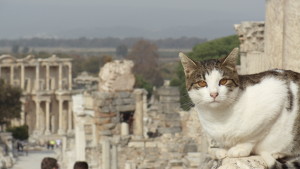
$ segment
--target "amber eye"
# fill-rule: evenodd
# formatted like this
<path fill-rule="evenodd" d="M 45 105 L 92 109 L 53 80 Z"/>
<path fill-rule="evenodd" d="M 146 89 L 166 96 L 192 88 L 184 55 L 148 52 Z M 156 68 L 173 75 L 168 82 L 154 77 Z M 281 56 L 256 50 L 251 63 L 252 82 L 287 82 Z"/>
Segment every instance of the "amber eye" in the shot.
<path fill-rule="evenodd" d="M 222 79 L 219 81 L 219 85 L 224 85 L 229 81 L 226 79 Z"/>
<path fill-rule="evenodd" d="M 197 83 L 200 87 L 206 87 L 207 85 L 208 84 L 204 81 L 202 80 Z"/>

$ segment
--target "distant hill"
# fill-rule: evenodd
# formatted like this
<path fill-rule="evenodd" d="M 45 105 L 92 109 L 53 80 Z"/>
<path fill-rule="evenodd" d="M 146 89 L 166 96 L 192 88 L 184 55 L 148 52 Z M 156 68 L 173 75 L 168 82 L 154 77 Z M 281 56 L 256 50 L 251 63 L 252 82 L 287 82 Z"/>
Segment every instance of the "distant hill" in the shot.
<path fill-rule="evenodd" d="M 89 38 L 81 37 L 83 38 L 72 39 L 68 39 L 46 38 L 31 38 L 11 40 L 5 39 L 0 40 L 0 47 L 9 47 L 16 46 L 33 48 L 36 47 L 44 47 L 77 48 L 114 48 L 120 45 L 125 45 L 129 48 L 136 42 L 143 38 L 115 38 L 111 37 L 105 38 Z M 191 49 L 193 47 L 197 44 L 205 42 L 207 40 L 203 38 L 187 37 L 182 37 L 180 38 L 169 38 L 154 40 L 148 40 L 150 41 L 158 46 L 158 48 L 187 48 Z"/>

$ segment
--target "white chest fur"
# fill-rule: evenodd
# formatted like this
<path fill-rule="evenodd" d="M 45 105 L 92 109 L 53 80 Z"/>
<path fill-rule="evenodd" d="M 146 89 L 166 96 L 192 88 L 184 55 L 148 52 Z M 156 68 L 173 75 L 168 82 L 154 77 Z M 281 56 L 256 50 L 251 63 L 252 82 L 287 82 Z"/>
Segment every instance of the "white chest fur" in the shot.
<path fill-rule="evenodd" d="M 196 109 L 198 112 L 200 121 L 206 133 L 224 147 L 230 147 L 242 142 L 246 141 L 257 143 L 262 141 L 266 136 L 271 134 L 270 131 L 274 132 L 278 131 L 271 130 L 274 128 L 274 124 L 281 125 L 286 125 L 284 122 L 293 123 L 293 120 L 288 120 L 290 118 L 295 118 L 296 110 L 291 113 L 285 111 L 288 104 L 288 85 L 283 81 L 273 78 L 266 78 L 260 83 L 253 86 L 249 86 L 245 90 L 240 92 L 238 99 L 229 106 L 220 108 L 213 108 L 200 105 L 196 105 Z M 295 116 L 293 117 L 285 117 L 287 120 L 281 120 L 281 124 L 275 123 L 282 117 L 281 113 L 289 113 L 291 114 L 286 116 Z M 297 95 L 298 88 L 294 85 L 290 85 L 295 88 L 292 89 L 292 93 Z M 291 126 L 285 131 L 292 130 L 292 125 L 288 125 Z M 287 140 L 292 139 L 290 134 L 288 139 Z M 277 128 L 281 126 L 276 126 Z"/>

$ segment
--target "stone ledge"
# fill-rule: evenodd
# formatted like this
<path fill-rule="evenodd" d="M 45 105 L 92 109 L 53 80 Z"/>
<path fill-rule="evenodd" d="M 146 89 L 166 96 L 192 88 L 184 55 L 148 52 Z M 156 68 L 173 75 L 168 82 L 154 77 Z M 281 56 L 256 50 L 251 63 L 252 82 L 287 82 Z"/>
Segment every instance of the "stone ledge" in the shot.
<path fill-rule="evenodd" d="M 261 157 L 257 156 L 250 156 L 252 157 L 236 158 L 227 158 L 222 161 L 222 165 L 217 169 L 266 169 L 268 168 L 264 161 Z"/>
<path fill-rule="evenodd" d="M 259 156 L 254 156 L 239 158 L 226 158 L 222 160 L 222 162 L 218 160 L 214 160 L 204 154 L 202 154 L 200 159 L 200 163 L 199 169 L 266 169 L 268 168 L 266 164 L 263 159 Z"/>

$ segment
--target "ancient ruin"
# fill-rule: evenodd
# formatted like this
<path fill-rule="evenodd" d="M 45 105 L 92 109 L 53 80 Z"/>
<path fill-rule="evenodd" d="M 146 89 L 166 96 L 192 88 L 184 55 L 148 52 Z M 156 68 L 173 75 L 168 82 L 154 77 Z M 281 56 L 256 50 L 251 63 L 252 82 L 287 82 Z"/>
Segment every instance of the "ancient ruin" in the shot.
<path fill-rule="evenodd" d="M 9 55 L 2 55 L 0 58 L 0 77 L 7 83 L 19 87 L 23 90 L 22 99 L 21 97 L 22 106 L 21 119 L 12 121 L 12 126 L 27 124 L 29 128 L 30 135 L 34 137 L 44 135 L 57 134 L 62 135 L 72 131 L 73 127 L 72 104 L 72 68 L 71 59 L 59 58 L 54 55 L 51 57 L 43 59 L 33 57 L 35 56 L 30 55 L 25 58 L 17 59 Z"/>
<path fill-rule="evenodd" d="M 118 60 L 108 63 L 101 68 L 98 78 L 84 73 L 74 79 L 78 87 L 72 88 L 72 68 L 71 59 L 59 58 L 54 55 L 49 58 L 41 59 L 30 55 L 22 59 L 18 59 L 8 55 L 1 55 L 0 60 L 0 77 L 8 83 L 23 88 L 21 120 L 13 120 L 13 125 L 28 124 L 30 130 L 31 138 L 38 140 L 44 139 L 44 136 L 56 136 L 62 139 L 62 147 L 58 157 L 63 169 L 72 169 L 75 160 L 87 161 L 92 169 L 195 169 L 202 165 L 201 160 L 209 145 L 201 131 L 201 127 L 197 114 L 193 109 L 188 112 L 180 110 L 180 97 L 178 88 L 169 86 L 168 83 L 158 89 L 154 89 L 152 97 L 148 98 L 146 90 L 134 88 L 135 78 L 131 71 L 134 62 L 126 60 Z M 266 5 L 266 22 L 243 22 L 234 26 L 241 41 L 240 51 L 241 57 L 240 73 L 244 74 L 253 73 L 275 68 L 291 69 L 296 71 L 300 71 L 298 55 L 300 54 L 300 1 L 294 0 L 267 0 Z M 267 168 L 260 156 L 251 157 L 231 159 L 224 159 L 221 168 Z M 11 159 L 6 157 L 8 165 Z"/>
<path fill-rule="evenodd" d="M 234 26 L 240 38 L 241 44 L 240 48 L 241 56 L 241 73 L 245 74 L 254 73 L 276 68 L 281 69 L 288 69 L 300 72 L 299 62 L 300 44 L 300 21 L 299 23 L 300 18 L 299 14 L 300 4 L 298 0 L 268 0 L 266 3 L 266 18 L 265 22 L 245 22 Z"/>

